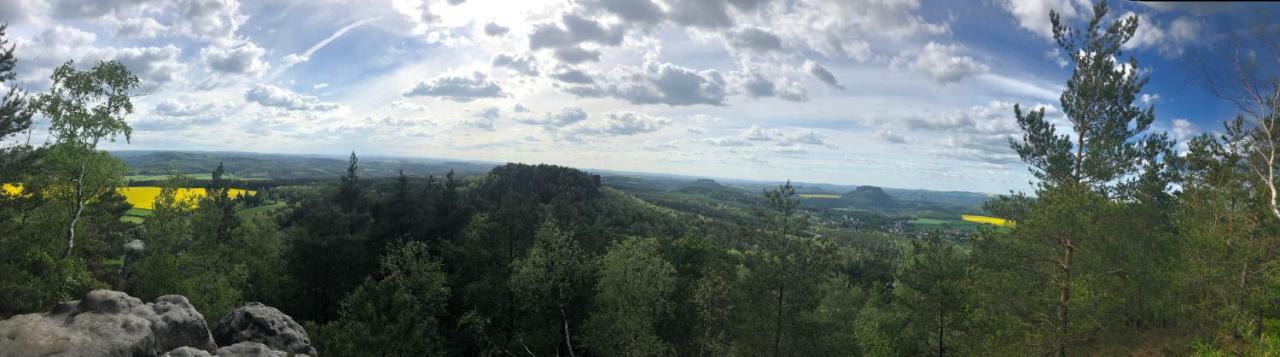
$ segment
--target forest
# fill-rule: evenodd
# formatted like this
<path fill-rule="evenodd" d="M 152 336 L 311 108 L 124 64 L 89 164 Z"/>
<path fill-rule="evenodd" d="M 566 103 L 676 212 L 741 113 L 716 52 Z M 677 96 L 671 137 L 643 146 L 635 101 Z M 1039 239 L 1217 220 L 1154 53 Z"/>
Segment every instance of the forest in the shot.
<path fill-rule="evenodd" d="M 991 197 L 975 213 L 1017 222 L 1007 226 L 979 225 L 963 232 L 903 228 L 901 214 L 943 206 L 844 211 L 809 202 L 790 181 L 759 191 L 721 189 L 708 179 L 683 190 L 639 189 L 570 167 L 513 163 L 459 175 L 444 166 L 419 168 L 417 172 L 368 176 L 354 151 L 343 171 L 321 180 L 235 177 L 236 163 L 193 169 L 202 177 L 146 172 L 163 190 L 143 219 L 124 220 L 132 207 L 114 188 L 129 185 L 130 167 L 99 146 L 131 139 L 130 115 L 141 80 L 120 62 L 66 63 L 53 72 L 48 92 L 26 93 L 12 82 L 0 108 L 0 181 L 22 189 L 0 195 L 0 318 L 41 311 L 96 289 L 118 290 L 147 301 L 169 294 L 184 295 L 211 323 L 249 301 L 279 308 L 304 326 L 320 356 L 566 355 L 571 356 L 697 356 L 1148 355 L 1259 356 L 1280 354 L 1280 201 L 1276 198 L 1280 167 L 1280 88 L 1270 76 L 1254 81 L 1207 80 L 1214 92 L 1239 105 L 1240 117 L 1182 144 L 1153 129 L 1154 110 L 1135 99 L 1149 79 L 1123 50 L 1139 26 L 1137 17 L 1117 18 L 1100 2 L 1084 28 L 1071 28 L 1052 15 L 1053 34 L 1072 70 L 1060 99 L 1067 122 L 1050 121 L 1043 110 L 1018 106 L 1009 114 L 1023 133 L 1009 144 L 1036 177 L 1035 190 Z M 1237 63 L 1241 79 L 1274 66 L 1275 42 L 1259 42 L 1257 63 Z M 0 81 L 14 80 L 14 64 L 28 54 L 16 52 L 0 29 Z M 48 121 L 49 142 L 33 146 L 22 139 L 41 118 Z M 204 197 L 179 197 L 178 188 L 204 187 Z M 232 188 L 258 188 L 258 197 L 232 196 Z"/>

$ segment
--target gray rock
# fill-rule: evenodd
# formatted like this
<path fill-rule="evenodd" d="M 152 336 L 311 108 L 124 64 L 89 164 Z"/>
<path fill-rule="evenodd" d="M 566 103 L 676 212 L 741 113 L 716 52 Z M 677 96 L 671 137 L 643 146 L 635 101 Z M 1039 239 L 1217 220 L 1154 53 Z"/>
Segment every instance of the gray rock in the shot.
<path fill-rule="evenodd" d="M 60 303 L 47 313 L 18 315 L 0 322 L 0 356 L 152 356 L 183 346 L 191 346 L 197 349 L 212 350 L 215 346 L 203 317 L 182 296 L 164 296 L 152 304 L 144 304 L 138 299 L 118 291 L 97 290 L 87 293 L 82 300 Z"/>
<path fill-rule="evenodd" d="M 253 342 L 241 342 L 230 346 L 219 348 L 217 351 L 217 356 L 224 357 L 285 357 L 289 354 L 285 352 L 273 349 L 261 343 Z"/>
<path fill-rule="evenodd" d="M 213 357 L 210 353 L 204 350 L 183 346 L 166 353 L 161 357 Z"/>
<path fill-rule="evenodd" d="M 230 345 L 242 342 L 256 342 L 261 343 L 273 349 L 280 350 L 290 354 L 304 354 L 313 356 L 317 354 L 304 328 L 287 315 L 274 308 L 257 303 L 250 303 L 233 311 L 219 321 L 214 331 L 215 341 L 220 345 Z"/>
<path fill-rule="evenodd" d="M 152 306 L 157 316 L 152 327 L 156 334 L 158 344 L 162 350 L 182 346 L 188 346 L 203 350 L 210 351 L 216 348 L 214 341 L 202 315 L 191 305 L 186 297 L 178 295 L 166 295 L 158 298 Z"/>

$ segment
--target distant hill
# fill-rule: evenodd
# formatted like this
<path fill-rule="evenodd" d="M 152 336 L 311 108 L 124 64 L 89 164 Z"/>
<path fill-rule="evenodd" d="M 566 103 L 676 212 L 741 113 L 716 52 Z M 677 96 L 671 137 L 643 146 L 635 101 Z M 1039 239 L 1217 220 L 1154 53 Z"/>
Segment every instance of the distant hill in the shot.
<path fill-rule="evenodd" d="M 744 190 L 723 185 L 714 180 L 708 179 L 697 179 L 685 186 L 675 190 L 675 192 L 705 196 L 716 200 L 732 202 L 744 204 L 753 204 L 759 201 L 760 197 L 756 194 L 751 193 Z"/>
<path fill-rule="evenodd" d="M 348 162 L 345 156 L 271 154 L 239 152 L 145 151 L 117 151 L 110 153 L 123 160 L 129 169 L 130 180 L 136 183 L 161 181 L 169 175 L 180 174 L 190 175 L 196 179 L 208 179 L 208 174 L 222 161 L 231 177 L 251 182 L 262 180 L 265 186 L 283 182 L 333 179 L 345 174 Z M 671 204 L 722 204 L 734 207 L 744 207 L 761 204 L 763 190 L 776 188 L 780 182 L 717 178 L 591 169 L 581 169 L 586 172 L 600 175 L 602 185 L 635 194 L 650 200 L 678 201 Z M 982 203 L 989 199 L 991 195 L 979 193 L 795 182 L 798 193 L 841 197 L 828 199 L 804 199 L 805 205 L 812 208 L 853 208 L 900 214 L 928 212 L 941 216 L 978 212 Z M 370 178 L 394 177 L 402 170 L 409 176 L 442 176 L 451 169 L 461 176 L 487 175 L 499 163 L 442 159 L 369 156 L 359 156 L 362 176 Z"/>
<path fill-rule="evenodd" d="M 129 167 L 129 175 L 136 179 L 157 179 L 150 176 L 162 176 L 178 174 L 201 174 L 210 172 L 222 161 L 227 171 L 236 179 L 255 180 L 286 180 L 335 178 L 345 174 L 349 161 L 344 157 L 291 155 L 232 152 L 121 151 L 111 152 Z M 402 170 L 405 174 L 415 176 L 442 175 L 453 169 L 460 175 L 476 175 L 485 174 L 497 164 L 424 159 L 416 159 L 363 156 L 358 158 L 362 176 L 371 178 L 394 177 Z"/>
<path fill-rule="evenodd" d="M 859 186 L 854 190 L 843 195 L 841 200 L 853 207 L 860 208 L 877 209 L 896 208 L 900 206 L 900 202 L 886 193 L 883 189 L 873 186 Z"/>

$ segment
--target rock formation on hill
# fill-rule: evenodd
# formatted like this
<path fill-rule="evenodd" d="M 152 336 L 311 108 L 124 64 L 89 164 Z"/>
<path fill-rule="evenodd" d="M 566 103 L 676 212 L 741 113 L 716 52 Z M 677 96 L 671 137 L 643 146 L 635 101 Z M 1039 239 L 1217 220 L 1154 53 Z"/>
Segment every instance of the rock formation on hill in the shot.
<path fill-rule="evenodd" d="M 858 186 L 855 190 L 843 195 L 842 199 L 855 207 L 864 208 L 894 208 L 900 205 L 898 201 L 886 193 L 881 188 L 873 186 Z"/>
<path fill-rule="evenodd" d="M 225 324 L 218 327 L 220 339 L 226 346 L 219 348 L 202 315 L 182 295 L 164 295 L 152 303 L 145 303 L 122 292 L 106 290 L 96 290 L 88 293 L 81 300 L 59 303 L 50 312 L 19 315 L 0 322 L 0 356 L 9 357 L 38 356 L 196 356 L 282 356 L 317 355 L 304 330 L 288 316 L 273 308 L 254 303 L 241 307 L 222 319 Z"/>
<path fill-rule="evenodd" d="M 228 315 L 220 320 L 214 332 L 216 342 L 223 345 L 229 345 L 241 342 L 257 342 L 290 353 L 315 355 L 316 353 L 304 329 L 289 316 L 272 307 L 256 303 L 251 303 L 233 311 Z"/>

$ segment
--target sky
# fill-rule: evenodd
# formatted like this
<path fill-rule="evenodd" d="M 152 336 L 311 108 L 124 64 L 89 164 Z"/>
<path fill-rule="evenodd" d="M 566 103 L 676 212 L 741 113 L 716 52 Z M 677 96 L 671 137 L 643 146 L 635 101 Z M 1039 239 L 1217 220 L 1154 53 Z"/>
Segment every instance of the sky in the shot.
<path fill-rule="evenodd" d="M 1071 69 L 1052 39 L 1048 13 L 1053 9 L 1073 26 L 1082 26 L 1092 12 L 1090 2 L 1079 0 L 518 0 L 0 0 L 0 20 L 9 23 L 8 38 L 17 45 L 19 87 L 34 93 L 48 88 L 51 70 L 69 59 L 81 66 L 114 58 L 129 67 L 144 82 L 128 120 L 135 134 L 104 146 L 113 150 L 216 150 L 341 155 L 355 150 L 358 154 L 560 164 L 576 167 L 745 179 L 780 180 L 999 193 L 1031 190 L 1032 177 L 1007 142 L 1020 137 L 1012 107 L 1044 108 L 1059 123 L 1058 98 Z M 1203 132 L 1212 132 L 1237 112 L 1199 87 L 1194 64 L 1220 51 L 1225 33 L 1264 24 L 1280 15 L 1280 5 L 1112 2 L 1111 16 L 1139 16 L 1141 26 L 1125 51 L 1151 79 L 1138 102 L 1156 107 L 1155 129 L 1182 141 Z"/>

